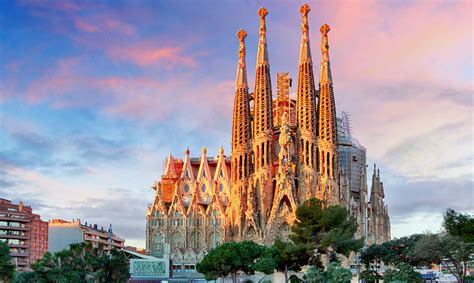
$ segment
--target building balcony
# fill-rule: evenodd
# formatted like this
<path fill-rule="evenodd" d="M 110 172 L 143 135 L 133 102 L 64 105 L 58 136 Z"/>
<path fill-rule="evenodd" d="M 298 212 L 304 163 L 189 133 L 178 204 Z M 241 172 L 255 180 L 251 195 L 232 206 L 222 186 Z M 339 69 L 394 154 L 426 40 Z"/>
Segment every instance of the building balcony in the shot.
<path fill-rule="evenodd" d="M 10 254 L 13 257 L 29 257 L 29 253 L 25 252 L 19 252 L 21 253 L 15 252 L 14 252 Z"/>
<path fill-rule="evenodd" d="M 26 235 L 15 235 L 3 234 L 5 235 L 0 234 L 0 239 L 16 239 L 23 240 L 27 240 L 30 238 Z"/>
<path fill-rule="evenodd" d="M 24 249 L 28 248 L 28 246 L 25 242 L 25 244 L 10 244 L 9 242 L 8 246 L 11 248 L 26 248 Z"/>
<path fill-rule="evenodd" d="M 28 223 L 31 221 L 27 218 L 21 217 L 15 218 L 17 217 L 13 217 L 7 216 L 9 217 L 4 216 L 0 216 L 0 221 L 12 221 L 19 222 Z"/>
<path fill-rule="evenodd" d="M 21 227 L 7 226 L 0 226 L 0 230 L 10 230 L 25 231 L 29 231 L 29 228 L 25 227 Z"/>

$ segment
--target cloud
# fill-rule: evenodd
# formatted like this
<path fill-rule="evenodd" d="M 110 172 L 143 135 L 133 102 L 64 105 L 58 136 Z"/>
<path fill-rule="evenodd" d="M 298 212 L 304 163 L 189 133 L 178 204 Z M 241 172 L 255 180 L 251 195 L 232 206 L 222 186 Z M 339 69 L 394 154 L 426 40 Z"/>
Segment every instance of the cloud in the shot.
<path fill-rule="evenodd" d="M 75 26 L 80 30 L 84 32 L 93 33 L 97 32 L 99 31 L 99 27 L 95 26 L 96 25 L 91 24 L 80 18 L 75 18 L 74 21 Z"/>
<path fill-rule="evenodd" d="M 421 212 L 428 213 L 440 213 L 444 211 L 448 208 L 452 208 L 461 211 L 474 212 L 474 201 L 472 189 L 474 185 L 474 180 L 452 179 L 447 180 L 438 180 L 416 181 L 396 183 L 392 181 L 387 183 L 389 190 L 386 195 L 390 205 L 389 209 L 394 217 L 394 219 L 408 219 L 409 215 Z M 405 197 L 410 194 L 410 198 Z"/>
<path fill-rule="evenodd" d="M 69 139 L 68 143 L 73 144 L 82 160 L 88 163 L 92 163 L 98 161 L 104 162 L 125 160 L 133 156 L 133 150 L 125 145 L 122 140 L 114 140 L 106 138 L 94 136 L 77 136 Z"/>
<path fill-rule="evenodd" d="M 135 28 L 131 25 L 115 18 L 110 14 L 103 13 L 105 14 L 95 14 L 87 17 L 87 19 L 76 17 L 73 19 L 74 25 L 79 31 L 87 33 L 111 33 L 123 34 L 129 36 L 135 34 Z"/>
<path fill-rule="evenodd" d="M 399 182 L 385 178 L 384 184 L 386 195 L 386 201 L 388 204 L 392 227 L 392 237 L 399 237 L 409 235 L 415 233 L 422 233 L 428 230 L 434 232 L 438 232 L 441 228 L 443 218 L 443 214 L 448 208 L 452 208 L 458 211 L 466 213 L 474 213 L 474 197 L 472 189 L 474 185 L 473 180 L 457 179 L 432 180 L 420 181 L 407 181 L 403 180 Z"/>
<path fill-rule="evenodd" d="M 56 148 L 52 140 L 47 138 L 46 137 L 35 132 L 23 131 L 18 131 L 8 126 L 4 127 L 2 126 L 4 137 L 3 147 L 0 153 L 1 166 L 9 164 L 16 166 L 19 166 L 27 168 L 34 168 L 47 166 L 51 166 L 53 163 L 54 155 Z"/>
<path fill-rule="evenodd" d="M 73 12 L 81 10 L 84 6 L 74 1 L 63 1 L 55 0 L 51 1 L 43 0 L 34 0 L 30 1 L 21 0 L 17 1 L 21 6 L 36 9 L 46 9 L 67 12 Z"/>
<path fill-rule="evenodd" d="M 382 162 L 391 168 L 396 168 L 398 172 L 411 180 L 427 180 L 450 179 L 460 178 L 465 179 L 474 179 L 474 172 L 472 167 L 474 156 L 471 146 L 472 136 L 469 132 L 472 127 L 468 124 L 460 122 L 447 124 L 430 131 L 418 133 L 407 139 L 399 142 L 396 146 L 387 148 L 387 150 L 381 158 Z M 452 150 L 451 145 L 457 145 Z"/>
<path fill-rule="evenodd" d="M 86 221 L 91 224 L 96 223 L 100 227 L 108 228 L 112 223 L 114 233 L 126 239 L 135 240 L 143 240 L 145 234 L 145 217 L 148 200 L 143 197 L 138 197 L 131 195 L 129 191 L 125 192 L 117 193 L 112 192 L 107 199 L 90 198 L 76 205 L 72 204 L 68 213 L 71 218 L 80 218 L 83 223 Z"/>
<path fill-rule="evenodd" d="M 132 46 L 134 45 L 126 47 L 123 46 L 111 47 L 107 52 L 112 59 L 122 61 L 131 62 L 143 67 L 156 64 L 159 64 L 168 68 L 174 68 L 178 66 L 191 67 L 196 67 L 197 63 L 194 58 L 186 54 L 182 48 L 177 46 L 160 47 L 150 46 Z"/>

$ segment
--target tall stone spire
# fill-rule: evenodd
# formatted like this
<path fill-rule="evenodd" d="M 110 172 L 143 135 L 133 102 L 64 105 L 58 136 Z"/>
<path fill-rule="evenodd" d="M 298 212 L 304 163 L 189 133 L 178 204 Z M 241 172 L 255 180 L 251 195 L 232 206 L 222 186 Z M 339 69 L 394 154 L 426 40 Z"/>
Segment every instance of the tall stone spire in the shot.
<path fill-rule="evenodd" d="M 260 17 L 260 33 L 257 57 L 254 97 L 254 125 L 253 130 L 255 161 L 255 171 L 272 163 L 272 146 L 272 134 L 273 122 L 272 101 L 271 80 L 266 39 L 266 31 L 265 18 L 268 13 L 269 12 L 263 7 L 259 9 L 258 14 Z"/>
<path fill-rule="evenodd" d="M 251 119 L 249 99 L 248 86 L 246 74 L 245 53 L 245 42 L 246 32 L 242 29 L 237 32 L 237 36 L 239 40 L 238 62 L 234 103 L 232 132 L 231 173 L 231 180 L 232 188 L 230 192 L 231 204 L 231 213 L 232 233 L 239 236 L 241 233 L 246 205 L 245 201 L 247 192 L 245 188 L 248 182 L 248 178 L 251 172 L 251 156 L 252 152 L 251 143 Z"/>
<path fill-rule="evenodd" d="M 299 177 L 301 184 L 301 188 L 299 191 L 299 196 L 300 200 L 312 196 L 312 188 L 314 188 L 314 181 L 313 176 L 316 176 L 316 147 L 317 135 L 316 112 L 316 94 L 311 53 L 310 48 L 309 34 L 308 15 L 310 8 L 307 4 L 303 4 L 300 8 L 300 12 L 302 16 L 302 32 L 299 67 L 297 99 L 297 117 L 298 139 L 299 173 Z"/>
<path fill-rule="evenodd" d="M 246 178 L 250 175 L 251 131 L 251 121 L 248 88 L 246 72 L 245 55 L 245 42 L 246 32 L 241 29 L 236 33 L 239 40 L 238 62 L 236 84 L 236 88 L 234 101 L 232 135 L 232 170 L 233 174 L 232 178 L 233 182 Z"/>
<path fill-rule="evenodd" d="M 319 29 L 322 35 L 321 52 L 322 50 L 321 70 L 319 87 L 318 118 L 318 140 L 319 162 L 319 168 L 321 175 L 327 178 L 337 178 L 337 135 L 336 114 L 335 101 L 334 97 L 332 79 L 329 61 L 329 55 L 328 51 L 329 47 L 328 40 L 328 33 L 330 28 L 326 23 Z"/>
<path fill-rule="evenodd" d="M 272 191 L 273 170 L 272 166 L 273 160 L 273 117 L 271 79 L 266 37 L 266 27 L 265 18 L 269 12 L 263 7 L 258 10 L 258 14 L 260 19 L 260 32 L 257 56 L 253 112 L 253 159 L 253 182 L 250 186 L 254 187 L 254 189 L 250 188 L 248 191 L 255 194 L 256 205 L 261 213 L 258 217 L 258 223 L 265 223 L 272 205 L 273 196 L 268 192 Z"/>

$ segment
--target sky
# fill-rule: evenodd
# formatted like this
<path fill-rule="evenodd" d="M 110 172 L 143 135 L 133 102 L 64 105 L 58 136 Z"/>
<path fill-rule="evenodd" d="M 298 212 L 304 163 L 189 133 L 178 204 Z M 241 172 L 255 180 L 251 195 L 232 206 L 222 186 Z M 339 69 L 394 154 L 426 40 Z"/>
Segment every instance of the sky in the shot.
<path fill-rule="evenodd" d="M 163 173 L 165 157 L 169 154 L 182 158 L 188 145 L 192 155 L 200 156 L 201 146 L 207 146 L 209 156 L 216 155 L 220 144 L 230 154 L 231 121 L 238 48 L 237 30 L 245 28 L 249 85 L 253 87 L 259 23 L 257 11 L 260 6 L 267 7 L 267 39 L 274 92 L 277 72 L 289 72 L 296 82 L 301 30 L 300 1 L 81 1 L 1 1 L 0 18 L 0 197 L 29 205 L 46 220 L 55 218 L 78 219 L 106 227 L 112 222 L 114 232 L 126 239 L 126 244 L 145 247 L 145 216 L 147 205 L 153 201 L 154 192 L 150 187 Z M 319 76 L 320 50 L 320 26 L 326 22 L 332 27 L 329 34 L 330 56 L 337 112 L 345 111 L 351 114 L 353 134 L 366 148 L 369 168 L 375 163 L 380 170 L 391 218 L 393 237 L 440 230 L 443 212 L 449 207 L 467 213 L 474 213 L 473 66 L 473 3 L 469 1 L 310 1 L 309 27 L 315 75 Z M 295 82 L 291 91 L 296 92 Z"/>

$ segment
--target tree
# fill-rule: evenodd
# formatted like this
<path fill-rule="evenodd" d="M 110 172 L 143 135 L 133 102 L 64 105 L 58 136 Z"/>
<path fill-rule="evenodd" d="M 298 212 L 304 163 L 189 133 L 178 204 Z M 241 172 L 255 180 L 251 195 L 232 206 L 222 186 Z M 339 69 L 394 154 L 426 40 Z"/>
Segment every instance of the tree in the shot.
<path fill-rule="evenodd" d="M 360 278 L 364 280 L 364 281 L 368 283 L 379 282 L 380 279 L 382 279 L 382 275 L 381 277 L 375 270 L 371 269 L 365 269 L 365 270 L 361 272 L 361 274 Z"/>
<path fill-rule="evenodd" d="M 128 259 L 123 253 L 113 249 L 111 252 L 111 257 L 106 253 L 102 247 L 95 248 L 89 243 L 82 243 L 78 244 L 71 244 L 69 248 L 56 253 L 45 253 L 41 259 L 32 265 L 33 272 L 22 275 L 19 279 L 20 282 L 112 282 L 126 282 L 129 277 L 129 272 Z"/>
<path fill-rule="evenodd" d="M 273 245 L 265 250 L 262 255 L 254 265 L 254 269 L 268 274 L 273 273 L 274 269 L 285 274 L 285 282 L 288 282 L 288 271 L 300 271 L 302 266 L 307 264 L 311 255 L 306 245 L 296 245 L 290 242 L 285 242 L 279 239 L 276 239 Z"/>
<path fill-rule="evenodd" d="M 461 238 L 468 243 L 474 243 L 474 218 L 468 214 L 459 213 L 452 209 L 448 209 L 444 215 L 444 221 L 443 226 L 447 233 L 452 236 L 457 236 Z"/>
<path fill-rule="evenodd" d="M 336 253 L 342 254 L 348 256 L 351 251 L 356 251 L 362 247 L 363 243 L 363 239 L 355 239 L 354 235 L 357 230 L 357 224 L 354 218 L 350 215 L 348 210 L 340 206 L 333 206 L 325 207 L 323 202 L 315 198 L 311 198 L 298 207 L 296 211 L 296 220 L 291 229 L 292 233 L 289 238 L 296 244 L 301 244 L 308 245 L 319 252 L 326 253 L 330 261 L 336 260 Z"/>
<path fill-rule="evenodd" d="M 350 270 L 342 267 L 341 266 L 338 262 L 333 262 L 328 265 L 327 272 L 327 278 L 329 282 L 339 282 L 343 283 L 350 282 L 352 278 L 352 274 Z"/>
<path fill-rule="evenodd" d="M 374 244 L 365 249 L 361 253 L 361 261 L 367 266 L 374 262 L 378 261 L 382 261 L 386 264 L 391 264 L 395 265 L 402 262 L 405 262 L 412 266 L 418 266 L 424 262 L 412 252 L 417 242 L 422 236 L 421 234 L 415 234 L 410 236 L 400 238 L 385 242 L 379 245 Z"/>
<path fill-rule="evenodd" d="M 326 275 L 325 270 L 319 267 L 311 266 L 306 272 L 304 276 L 307 282 L 310 283 L 317 283 L 324 282 L 324 281 L 326 277 Z"/>
<path fill-rule="evenodd" d="M 352 274 L 350 270 L 345 268 L 341 267 L 340 263 L 336 262 L 331 262 L 328 266 L 326 271 L 322 268 L 314 267 L 310 267 L 307 271 L 304 276 L 308 283 L 337 282 L 344 282 L 342 283 L 350 282 L 352 278 Z"/>
<path fill-rule="evenodd" d="M 0 242 L 0 280 L 2 280 L 5 282 L 11 282 L 13 279 L 15 275 L 15 267 L 12 262 L 12 258 L 10 254 L 10 250 L 8 246 L 5 242 L 1 241 Z"/>
<path fill-rule="evenodd" d="M 413 282 L 413 283 L 422 281 L 421 274 L 415 271 L 412 266 L 411 266 L 407 263 L 401 262 L 395 266 L 395 269 L 390 269 L 386 271 L 383 277 L 384 282 L 390 283 L 391 282 Z"/>
<path fill-rule="evenodd" d="M 241 271 L 247 274 L 253 274 L 255 271 L 254 266 L 257 260 L 261 255 L 264 248 L 256 243 L 251 241 L 244 241 L 239 243 L 233 242 L 228 242 L 221 245 L 210 251 L 196 267 L 197 271 L 203 274 L 207 280 L 214 280 L 220 277 L 225 277 L 230 274 L 234 283 L 237 279 L 237 273 Z"/>
<path fill-rule="evenodd" d="M 425 262 L 428 263 L 434 263 L 443 265 L 448 270 L 457 278 L 458 282 L 465 282 L 466 271 L 471 254 L 474 253 L 474 246 L 470 243 L 466 243 L 461 237 L 457 236 L 439 234 L 428 234 L 420 238 L 414 249 L 414 254 Z"/>

